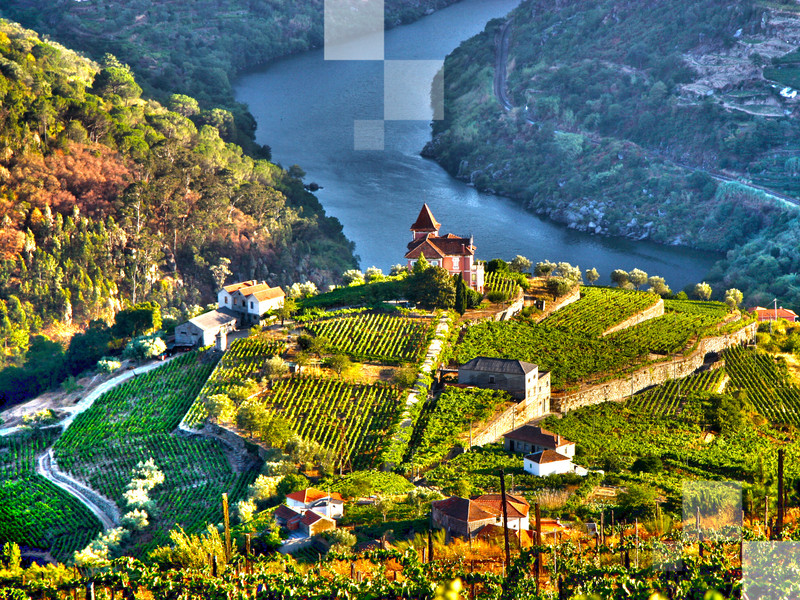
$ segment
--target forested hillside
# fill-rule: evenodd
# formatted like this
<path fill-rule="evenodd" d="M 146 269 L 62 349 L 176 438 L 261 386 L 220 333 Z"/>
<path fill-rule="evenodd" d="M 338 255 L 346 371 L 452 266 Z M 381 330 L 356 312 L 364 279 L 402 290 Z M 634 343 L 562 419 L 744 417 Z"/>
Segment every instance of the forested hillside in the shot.
<path fill-rule="evenodd" d="M 0 7 L 0 14 L 49 35 L 70 47 L 85 51 L 98 60 L 106 53 L 111 53 L 131 66 L 147 92 L 163 99 L 176 92 L 196 97 L 204 108 L 222 106 L 232 111 L 241 130 L 252 134 L 256 125 L 243 106 L 234 104 L 231 82 L 239 72 L 282 56 L 323 46 L 323 0 L 292 2 L 288 0 L 207 0 L 180 2 L 172 0 L 84 0 L 80 2 L 43 0 L 5 0 Z M 452 4 L 455 0 L 385 0 L 385 22 L 388 27 L 414 20 L 430 11 Z M 364 3 L 354 0 L 352 10 L 364 9 Z"/>
<path fill-rule="evenodd" d="M 479 187 L 517 198 L 530 209 L 580 230 L 729 253 L 712 271 L 718 289 L 734 286 L 744 290 L 750 302 L 768 302 L 777 295 L 786 304 L 800 305 L 800 256 L 796 244 L 800 230 L 800 213 L 791 200 L 800 196 L 798 97 L 784 87 L 800 85 L 796 72 L 800 19 L 795 3 L 778 3 L 659 0 L 648 3 L 646 11 L 639 2 L 565 0 L 559 3 L 527 0 L 511 14 L 507 40 L 507 56 L 502 55 L 504 22 L 497 20 L 450 55 L 445 66 L 445 120 L 434 123 L 434 140 L 425 150 L 453 174 Z M 507 81 L 495 80 L 496 65 L 507 67 Z M 508 107 L 497 100 L 498 86 L 508 90 Z"/>
<path fill-rule="evenodd" d="M 227 126 L 223 110 L 202 111 L 191 97 L 174 96 L 168 108 L 141 97 L 141 89 L 127 67 L 108 56 L 101 66 L 14 24 L 0 20 L 0 331 L 0 364 L 15 360 L 27 350 L 31 335 L 53 325 L 81 324 L 100 317 L 108 320 L 124 302 L 155 301 L 177 317 L 188 306 L 210 302 L 217 285 L 213 273 L 224 280 L 228 258 L 233 277 L 266 279 L 274 285 L 309 278 L 321 286 L 336 281 L 340 273 L 357 264 L 337 219 L 326 217 L 318 200 L 304 189 L 299 166 L 286 171 L 269 162 L 248 157 L 240 147 L 222 141 L 219 131 Z"/>

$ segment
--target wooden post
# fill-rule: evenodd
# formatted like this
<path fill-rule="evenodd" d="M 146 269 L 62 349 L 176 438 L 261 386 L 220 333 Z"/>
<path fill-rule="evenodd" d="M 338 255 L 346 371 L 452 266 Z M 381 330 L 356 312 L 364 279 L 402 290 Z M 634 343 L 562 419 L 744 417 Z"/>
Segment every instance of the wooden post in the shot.
<path fill-rule="evenodd" d="M 88 581 L 85 586 L 85 600 L 95 600 L 95 596 L 94 581 Z"/>
<path fill-rule="evenodd" d="M 245 543 L 246 547 L 245 550 L 246 555 L 245 562 L 245 569 L 247 574 L 251 574 L 252 570 L 251 559 L 251 544 L 252 534 L 248 532 L 245 536 Z"/>
<path fill-rule="evenodd" d="M 765 493 L 764 517 L 764 522 L 765 534 L 769 539 L 771 536 L 768 525 L 769 515 L 769 495 Z"/>
<path fill-rule="evenodd" d="M 703 538 L 701 526 L 700 507 L 699 509 L 699 505 L 696 509 L 696 529 L 698 537 L 698 546 L 699 556 L 701 559 L 704 555 L 703 544 Z"/>
<path fill-rule="evenodd" d="M 778 448 L 778 499 L 776 531 L 776 536 L 779 541 L 782 537 L 782 532 L 784 521 L 784 515 L 785 507 L 784 503 L 785 499 L 784 486 L 784 448 Z"/>
<path fill-rule="evenodd" d="M 505 484 L 505 476 L 504 471 L 502 468 L 500 471 L 501 497 L 501 503 L 503 518 L 505 552 L 506 563 L 505 564 L 506 570 L 510 568 L 510 550 L 508 530 L 508 521 L 507 506 Z"/>
<path fill-rule="evenodd" d="M 619 541 L 620 555 L 621 563 L 624 565 L 626 561 L 626 554 L 623 550 L 624 542 L 625 540 L 624 525 L 620 532 L 620 543 Z M 628 566 L 629 568 L 629 563 Z"/>
<path fill-rule="evenodd" d="M 600 521 L 600 530 L 599 537 L 601 538 L 600 541 L 603 545 L 605 543 L 604 524 L 604 511 L 601 510 Z"/>
<path fill-rule="evenodd" d="M 540 549 L 537 547 L 542 545 L 542 532 L 540 507 L 538 502 L 534 504 L 535 516 L 535 542 L 537 546 L 534 565 L 535 567 L 535 587 L 537 596 L 539 595 L 540 587 L 541 563 L 542 561 Z"/>
<path fill-rule="evenodd" d="M 355 562 L 351 563 L 350 575 L 351 579 L 355 580 L 355 572 L 356 574 L 355 567 Z"/>
<path fill-rule="evenodd" d="M 223 511 L 224 523 L 225 543 L 226 561 L 229 561 L 231 557 L 231 536 L 230 529 L 229 508 L 228 497 L 227 493 L 223 493 L 222 496 Z"/>
<path fill-rule="evenodd" d="M 212 558 L 212 576 L 216 578 L 218 575 L 218 559 L 216 554 L 214 554 Z"/>
<path fill-rule="evenodd" d="M 429 528 L 428 533 L 428 561 L 431 562 L 434 560 L 434 553 L 432 536 L 432 532 Z"/>

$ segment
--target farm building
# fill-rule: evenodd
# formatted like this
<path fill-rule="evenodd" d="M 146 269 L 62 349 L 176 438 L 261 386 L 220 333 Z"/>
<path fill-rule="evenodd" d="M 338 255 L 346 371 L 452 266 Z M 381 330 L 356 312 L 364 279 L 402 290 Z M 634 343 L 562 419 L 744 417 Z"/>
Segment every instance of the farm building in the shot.
<path fill-rule="evenodd" d="M 232 310 L 238 317 L 240 326 L 258 323 L 268 311 L 277 309 L 283 306 L 285 294 L 280 287 L 271 287 L 265 283 L 252 280 L 224 286 L 218 293 L 218 307 Z"/>
<path fill-rule="evenodd" d="M 458 384 L 463 385 L 470 385 L 481 388 L 503 390 L 507 391 L 516 399 L 522 401 L 540 401 L 540 406 L 533 416 L 542 416 L 550 411 L 550 372 L 539 372 L 537 365 L 517 360 L 481 357 L 476 357 L 458 368 Z"/>
<path fill-rule="evenodd" d="M 546 450 L 552 450 L 569 458 L 575 457 L 575 443 L 568 440 L 559 435 L 536 426 L 524 425 L 503 435 L 504 439 L 504 447 L 506 451 L 530 454 Z"/>
<path fill-rule="evenodd" d="M 179 325 L 175 328 L 175 345 L 185 347 L 208 346 L 214 344 L 217 334 L 221 332 L 227 333 L 236 329 L 237 317 L 232 311 L 224 309 L 216 309 L 198 316 L 186 322 Z"/>
<path fill-rule="evenodd" d="M 324 531 L 336 529 L 336 522 L 312 510 L 310 510 L 305 513 L 300 521 L 300 530 L 310 537 L 318 534 Z"/>
<path fill-rule="evenodd" d="M 502 525 L 503 521 L 502 508 L 502 502 L 500 494 L 487 494 L 470 499 L 455 496 L 442 500 L 433 502 L 431 515 L 433 526 L 447 531 L 450 535 L 464 537 L 473 536 L 482 528 L 487 525 Z M 529 529 L 529 515 L 530 505 L 522 497 L 506 493 L 506 505 L 508 516 L 508 528 L 518 530 Z"/>
<path fill-rule="evenodd" d="M 297 512 L 303 513 L 307 511 L 312 510 L 329 518 L 340 518 L 343 514 L 343 500 L 340 494 L 334 492 L 331 494 L 312 488 L 306 489 L 288 494 L 286 501 L 287 506 Z"/>
<path fill-rule="evenodd" d="M 303 514 L 292 509 L 285 505 L 280 505 L 275 509 L 274 518 L 277 524 L 285 527 L 291 531 L 296 531 L 299 527 Z"/>
<path fill-rule="evenodd" d="M 438 266 L 444 268 L 452 275 L 460 275 L 469 287 L 482 293 L 484 289 L 484 265 L 475 261 L 475 248 L 472 237 L 461 237 L 451 234 L 440 236 L 439 232 L 441 225 L 436 220 L 427 204 L 424 204 L 415 222 L 411 225 L 412 241 L 407 245 L 408 250 L 405 257 L 409 271 L 422 255 L 433 266 Z"/>
<path fill-rule="evenodd" d="M 798 315 L 794 311 L 781 307 L 777 308 L 768 308 L 757 306 L 750 311 L 757 313 L 757 319 L 759 322 L 766 321 L 773 321 L 779 319 L 784 319 L 790 322 L 797 322 Z"/>
<path fill-rule="evenodd" d="M 570 458 L 553 450 L 548 450 L 539 451 L 525 456 L 523 460 L 523 467 L 526 472 L 536 476 L 543 477 L 553 474 L 561 474 L 573 472 L 575 468 Z"/>

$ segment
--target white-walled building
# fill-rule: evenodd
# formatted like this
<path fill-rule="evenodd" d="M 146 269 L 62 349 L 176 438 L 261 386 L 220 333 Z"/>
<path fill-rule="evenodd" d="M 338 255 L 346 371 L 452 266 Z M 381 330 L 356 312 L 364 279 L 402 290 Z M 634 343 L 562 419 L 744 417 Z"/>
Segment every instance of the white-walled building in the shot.
<path fill-rule="evenodd" d="M 523 467 L 526 472 L 541 477 L 545 477 L 552 474 L 563 474 L 575 471 L 575 467 L 570 458 L 553 450 L 544 450 L 535 453 L 526 455 L 524 459 Z"/>
<path fill-rule="evenodd" d="M 250 280 L 244 282 L 224 286 L 218 293 L 218 304 L 220 308 L 228 308 L 238 315 L 241 325 L 254 324 L 259 322 L 267 312 L 283 307 L 286 293 L 279 287 L 271 287 L 266 283 Z"/>

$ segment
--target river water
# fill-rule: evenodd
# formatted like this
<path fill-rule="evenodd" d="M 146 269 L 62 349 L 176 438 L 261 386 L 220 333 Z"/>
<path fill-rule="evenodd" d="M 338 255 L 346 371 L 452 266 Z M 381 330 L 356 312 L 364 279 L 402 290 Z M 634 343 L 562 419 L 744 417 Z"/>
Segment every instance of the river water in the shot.
<path fill-rule="evenodd" d="M 719 255 L 618 238 L 608 238 L 574 231 L 527 212 L 511 199 L 481 193 L 448 175 L 436 162 L 418 156 L 430 136 L 430 115 L 426 120 L 385 121 L 384 150 L 355 150 L 354 145 L 354 122 L 384 119 L 384 63 L 380 61 L 325 61 L 322 49 L 290 57 L 241 77 L 236 86 L 237 100 L 248 104 L 258 123 L 257 140 L 272 147 L 273 160 L 285 166 L 299 164 L 307 173 L 305 180 L 324 186 L 316 193 L 328 214 L 340 219 L 347 237 L 355 242 L 362 269 L 375 265 L 387 271 L 391 265 L 402 262 L 410 236 L 409 227 L 426 201 L 445 232 L 474 236 L 478 259 L 511 258 L 520 253 L 532 260 L 567 261 L 584 269 L 596 267 L 604 283 L 612 269 L 641 268 L 650 274 L 664 276 L 675 291 L 701 280 Z M 518 0 L 464 0 L 418 21 L 386 32 L 384 43 L 385 60 L 440 61 L 462 41 L 483 30 L 489 20 L 504 16 L 518 4 Z M 410 85 L 408 97 L 426 96 Z M 430 63 L 420 63 L 420 70 L 430 70 Z"/>

